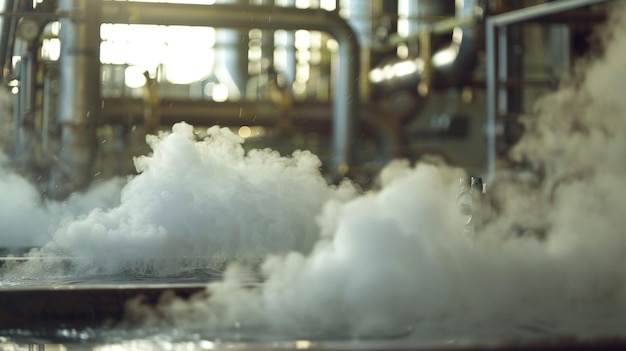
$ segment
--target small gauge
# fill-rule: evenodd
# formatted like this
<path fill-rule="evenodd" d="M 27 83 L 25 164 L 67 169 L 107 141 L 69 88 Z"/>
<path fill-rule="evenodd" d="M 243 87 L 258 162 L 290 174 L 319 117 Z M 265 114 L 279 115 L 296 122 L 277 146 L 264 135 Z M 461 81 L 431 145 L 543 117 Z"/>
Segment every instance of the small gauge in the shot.
<path fill-rule="evenodd" d="M 21 18 L 18 24 L 17 33 L 20 38 L 29 41 L 31 41 L 37 38 L 40 32 L 40 24 L 36 20 L 29 18 Z"/>

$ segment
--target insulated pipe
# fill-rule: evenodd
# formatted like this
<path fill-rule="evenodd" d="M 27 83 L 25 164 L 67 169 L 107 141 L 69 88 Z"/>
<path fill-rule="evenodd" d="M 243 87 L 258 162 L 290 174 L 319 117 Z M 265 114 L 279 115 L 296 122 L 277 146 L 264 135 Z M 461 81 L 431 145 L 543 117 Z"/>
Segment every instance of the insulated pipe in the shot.
<path fill-rule="evenodd" d="M 260 5 L 225 5 L 221 4 L 207 5 L 170 4 L 166 3 L 153 4 L 136 2 L 103 2 L 103 23 L 151 24 L 199 26 L 222 28 L 257 28 L 261 29 L 314 30 L 326 32 L 333 36 L 339 43 L 339 65 L 335 79 L 333 114 L 333 150 L 332 167 L 334 172 L 345 174 L 347 167 L 354 162 L 354 150 L 353 146 L 357 124 L 359 101 L 358 83 L 360 62 L 359 55 L 359 47 L 356 36 L 350 26 L 335 12 L 320 10 L 290 8 Z"/>
<path fill-rule="evenodd" d="M 478 0 L 457 0 L 455 17 L 458 22 L 464 24 L 453 28 L 452 40 L 449 46 L 436 52 L 430 59 L 430 63 L 433 70 L 433 76 L 431 82 L 433 88 L 442 88 L 459 85 L 471 71 L 471 67 L 475 64 L 476 56 L 477 39 L 476 30 L 473 23 L 467 24 L 467 18 L 474 18 Z M 394 58 L 378 66 L 371 71 L 369 76 L 374 94 L 381 94 L 391 92 L 400 89 L 408 89 L 415 88 L 422 78 L 427 65 L 421 57 L 412 57 L 407 59 Z"/>
<path fill-rule="evenodd" d="M 97 113 L 100 108 L 100 28 L 101 0 L 59 0 L 59 10 L 72 15 L 61 18 L 61 28 L 59 36 L 62 43 L 59 64 L 59 95 L 57 121 L 61 126 L 61 149 L 57 166 L 51 173 L 51 183 L 55 188 L 50 189 L 51 195 L 57 197 L 66 195 L 72 191 L 86 187 L 91 181 L 92 164 L 96 148 L 95 125 L 97 121 Z"/>

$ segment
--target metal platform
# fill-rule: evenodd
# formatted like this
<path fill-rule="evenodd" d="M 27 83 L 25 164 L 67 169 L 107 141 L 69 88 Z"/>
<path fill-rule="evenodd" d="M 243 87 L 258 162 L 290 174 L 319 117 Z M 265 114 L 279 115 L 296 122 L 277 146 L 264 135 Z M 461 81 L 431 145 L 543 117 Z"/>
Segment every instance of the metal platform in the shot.
<path fill-rule="evenodd" d="M 70 285 L 46 287 L 28 287 L 0 288 L 0 329 L 28 328 L 65 327 L 80 327 L 91 326 L 96 327 L 117 322 L 122 319 L 126 302 L 142 295 L 147 303 L 156 303 L 161 295 L 167 291 L 173 291 L 178 297 L 187 298 L 193 294 L 205 290 L 207 284 L 134 284 L 126 283 L 113 285 L 109 284 L 95 285 Z"/>
<path fill-rule="evenodd" d="M 18 267 L 34 259 L 24 256 L 0 257 L 0 269 L 5 268 L 5 276 L 0 270 L 0 337 L 3 330 L 25 328 L 25 329 L 57 327 L 97 327 L 114 324 L 122 320 L 126 301 L 142 296 L 147 304 L 156 303 L 161 295 L 167 291 L 173 292 L 177 296 L 184 298 L 205 290 L 208 283 L 221 278 L 221 271 L 206 269 L 197 269 L 170 275 L 128 274 L 86 276 L 86 277 L 75 276 L 70 273 L 38 278 L 28 277 L 21 278 L 7 267 Z M 50 258 L 58 265 L 72 267 L 71 258 Z M 46 260 L 46 258 L 37 258 L 33 260 Z"/>

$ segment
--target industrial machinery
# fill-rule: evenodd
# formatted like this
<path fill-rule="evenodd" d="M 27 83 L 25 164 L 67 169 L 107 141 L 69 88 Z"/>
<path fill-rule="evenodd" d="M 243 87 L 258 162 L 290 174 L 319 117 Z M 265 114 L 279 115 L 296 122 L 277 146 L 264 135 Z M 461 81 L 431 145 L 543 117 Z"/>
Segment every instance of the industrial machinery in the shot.
<path fill-rule="evenodd" d="M 414 161 L 431 154 L 465 170 L 472 176 L 457 197 L 467 236 L 473 236 L 488 218 L 483 179 L 489 183 L 501 167 L 524 167 L 509 160 L 507 153 L 523 132 L 522 116 L 530 114 L 536 97 L 556 88 L 572 69 L 573 60 L 588 53 L 592 43 L 586 40 L 596 25 L 606 20 L 608 0 L 387 0 L 371 1 L 349 0 L 235 0 L 158 2 L 99 0 L 0 0 L 0 49 L 1 85 L 0 142 L 13 167 L 35 184 L 44 198 L 63 199 L 101 179 L 134 173 L 133 157 L 150 152 L 145 136 L 170 130 L 173 124 L 183 121 L 194 125 L 199 140 L 208 126 L 222 125 L 246 139 L 245 148 L 271 148 L 285 154 L 297 149 L 310 150 L 321 158 L 327 182 L 336 183 L 346 176 L 367 188 L 376 185 L 376 175 L 390 160 L 401 157 Z M 121 317 L 124 302 L 141 293 L 154 303 L 163 290 L 173 290 L 185 299 L 205 286 L 190 284 L 113 288 L 105 284 L 96 289 L 69 287 L 72 304 L 62 300 L 63 286 L 48 291 L 10 289 L 0 293 L 0 301 L 12 308 L 0 311 L 0 327 L 16 323 L 23 328 L 34 320 L 44 323 L 66 318 L 70 325 L 97 323 Z M 22 306 L 30 299 L 38 299 L 40 309 Z M 0 264 L 13 264 L 21 259 L 5 259 Z M 58 310 L 45 305 L 62 306 Z"/>
<path fill-rule="evenodd" d="M 47 196 L 62 197 L 86 187 L 95 178 L 133 172 L 131 156 L 145 152 L 142 136 L 166 128 L 180 120 L 200 127 L 216 124 L 256 131 L 250 146 L 269 146 L 287 152 L 296 148 L 312 149 L 324 160 L 324 167 L 331 181 L 347 175 L 365 182 L 394 156 L 419 157 L 402 135 L 431 90 L 460 89 L 470 85 L 480 40 L 477 30 L 484 11 L 479 1 L 407 3 L 400 35 L 396 34 L 398 5 L 388 2 L 365 4 L 354 2 L 322 4 L 329 9 L 295 8 L 293 2 L 270 4 L 220 3 L 213 5 L 135 3 L 122 1 L 3 1 L 2 43 L 3 83 L 14 96 L 9 153 L 16 166 L 33 179 Z M 433 135 L 465 135 L 467 127 L 465 119 L 443 113 L 434 118 Z M 131 46 L 138 45 L 132 34 L 153 29 L 162 36 L 145 45 L 143 53 Z M 194 66 L 191 80 L 175 76 L 187 62 Z M 187 32 L 176 42 L 169 33 L 186 25 Z M 168 57 L 179 55 L 179 67 Z M 153 51 L 155 55 L 147 59 L 144 53 Z M 191 44 L 203 50 L 187 50 Z M 481 169 L 480 160 L 471 166 Z"/>
<path fill-rule="evenodd" d="M 522 8 L 526 2 L 439 1 L 322 2 L 323 9 L 286 2 L 194 4 L 158 4 L 121 1 L 32 1 L 4 0 L 0 49 L 4 86 L 14 96 L 12 117 L 3 121 L 10 140 L 4 140 L 15 166 L 37 183 L 45 195 L 58 198 L 85 187 L 95 179 L 133 172 L 132 156 L 146 152 L 143 136 L 164 129 L 181 120 L 199 127 L 220 124 L 250 134 L 249 147 L 267 146 L 286 152 L 295 149 L 312 149 L 324 162 L 324 170 L 332 182 L 346 175 L 364 184 L 372 183 L 372 176 L 393 157 L 417 159 L 426 154 L 435 153 L 475 174 L 492 173 L 497 160 L 514 141 L 520 127 L 515 117 L 528 110 L 532 97 L 551 87 L 568 68 L 571 57 L 570 43 L 589 32 L 589 24 L 574 24 L 564 16 L 541 17 L 542 27 L 525 30 L 515 26 L 499 32 L 499 64 L 520 75 L 518 68 L 529 66 L 534 70 L 518 77 L 500 72 L 495 82 L 492 37 L 484 61 L 484 16 Z M 524 62 L 549 49 L 552 58 L 542 69 L 539 64 Z M 500 101 L 506 95 L 507 106 L 494 117 L 494 88 Z M 546 44 L 528 47 L 526 41 L 547 34 Z M 586 17 L 595 22 L 604 17 L 601 10 Z M 148 41 L 137 38 L 150 31 L 156 34 Z M 520 20 L 528 21 L 543 14 L 539 11 Z M 592 2 L 572 2 L 571 9 Z M 560 11 L 555 5 L 544 14 Z"/>

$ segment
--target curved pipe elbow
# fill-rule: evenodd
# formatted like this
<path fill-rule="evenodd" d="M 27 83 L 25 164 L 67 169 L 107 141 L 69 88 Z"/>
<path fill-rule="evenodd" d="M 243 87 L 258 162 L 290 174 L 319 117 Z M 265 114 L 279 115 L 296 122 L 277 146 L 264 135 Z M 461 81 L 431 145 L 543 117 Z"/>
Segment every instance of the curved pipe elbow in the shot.
<path fill-rule="evenodd" d="M 472 70 L 476 63 L 476 53 L 478 46 L 478 38 L 476 25 L 473 24 L 454 28 L 450 44 L 432 55 L 429 63 L 432 67 L 431 88 L 440 89 L 464 84 L 469 80 Z M 421 57 L 414 57 L 406 59 L 400 59 L 395 57 L 384 62 L 370 71 L 369 77 L 374 95 L 381 95 L 401 89 L 414 89 L 423 77 L 426 64 Z M 477 0 L 457 0 L 456 15 L 458 19 L 475 17 L 478 6 Z"/>

